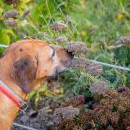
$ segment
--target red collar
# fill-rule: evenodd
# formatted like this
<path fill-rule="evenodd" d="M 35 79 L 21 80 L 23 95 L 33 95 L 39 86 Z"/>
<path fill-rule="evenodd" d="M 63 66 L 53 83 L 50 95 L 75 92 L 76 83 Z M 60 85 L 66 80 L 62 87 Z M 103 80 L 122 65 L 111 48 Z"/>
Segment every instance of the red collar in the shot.
<path fill-rule="evenodd" d="M 13 102 L 15 103 L 13 104 L 15 104 L 20 108 L 26 104 L 25 100 L 24 102 L 23 99 L 12 90 L 11 89 L 11 88 L 7 86 L 4 82 L 0 80 L 0 85 L 1 83 L 0 87 L 0 91 L 5 95 Z"/>

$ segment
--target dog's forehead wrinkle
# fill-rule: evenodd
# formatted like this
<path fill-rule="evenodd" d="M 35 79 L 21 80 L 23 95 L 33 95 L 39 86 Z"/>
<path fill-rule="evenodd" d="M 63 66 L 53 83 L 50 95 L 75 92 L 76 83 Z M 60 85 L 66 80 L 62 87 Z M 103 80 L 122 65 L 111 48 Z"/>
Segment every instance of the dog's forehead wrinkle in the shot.
<path fill-rule="evenodd" d="M 50 50 L 49 53 L 50 51 L 50 56 L 53 56 L 55 53 L 54 47 L 50 46 Z"/>

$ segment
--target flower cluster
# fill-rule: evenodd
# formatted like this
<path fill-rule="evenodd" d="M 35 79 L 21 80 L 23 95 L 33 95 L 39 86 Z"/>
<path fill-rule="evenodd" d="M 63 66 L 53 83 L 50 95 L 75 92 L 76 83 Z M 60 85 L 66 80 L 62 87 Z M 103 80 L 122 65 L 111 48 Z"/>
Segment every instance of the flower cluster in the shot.
<path fill-rule="evenodd" d="M 61 31 L 69 26 L 63 22 L 65 21 L 58 21 L 54 23 L 51 25 L 51 27 L 52 29 L 57 31 Z"/>
<path fill-rule="evenodd" d="M 69 40 L 67 38 L 63 36 L 58 36 L 60 37 L 57 37 L 56 41 L 60 43 L 67 42 Z"/>
<path fill-rule="evenodd" d="M 3 0 L 3 2 L 9 5 L 11 4 L 16 5 L 21 1 L 19 0 Z"/>
<path fill-rule="evenodd" d="M 76 55 L 82 54 L 86 54 L 87 51 L 86 44 L 82 42 L 77 42 L 79 41 L 75 42 L 72 42 L 68 43 L 68 46 L 67 44 L 66 49 L 69 51 L 67 52 L 72 52 Z"/>
<path fill-rule="evenodd" d="M 102 65 L 95 64 L 91 64 L 86 68 L 86 72 L 92 75 L 92 76 L 96 76 L 101 74 L 103 69 L 102 66 Z"/>
<path fill-rule="evenodd" d="M 13 9 L 11 10 L 10 10 L 3 14 L 3 17 L 7 19 L 8 18 L 18 18 L 16 17 L 20 14 L 19 13 L 17 10 Z"/>
<path fill-rule="evenodd" d="M 18 20 L 14 19 L 8 19 L 4 21 L 5 24 L 11 26 L 15 26 L 18 22 Z"/>
<path fill-rule="evenodd" d="M 116 42 L 115 45 L 123 44 L 124 45 L 130 44 L 130 36 L 124 36 L 120 37 Z"/>
<path fill-rule="evenodd" d="M 18 17 L 19 13 L 17 10 L 13 9 L 11 10 L 10 10 L 3 14 L 3 18 L 5 19 L 4 22 L 6 25 L 11 26 L 15 26 L 18 22 L 18 20 L 16 18 Z"/>
<path fill-rule="evenodd" d="M 81 68 L 79 69 L 83 68 L 82 69 L 88 68 L 86 67 L 90 64 L 83 58 L 74 58 L 71 65 L 72 68 L 78 69 Z"/>
<path fill-rule="evenodd" d="M 94 94 L 97 93 L 105 93 L 111 90 L 110 89 L 110 88 L 108 83 L 104 81 L 95 81 L 92 85 L 89 90 Z"/>
<path fill-rule="evenodd" d="M 66 107 L 70 105 L 71 103 L 71 106 L 76 107 L 80 105 L 83 105 L 85 102 L 85 96 L 83 95 L 77 95 L 79 96 L 75 96 L 67 101 L 61 104 L 62 107 Z"/>

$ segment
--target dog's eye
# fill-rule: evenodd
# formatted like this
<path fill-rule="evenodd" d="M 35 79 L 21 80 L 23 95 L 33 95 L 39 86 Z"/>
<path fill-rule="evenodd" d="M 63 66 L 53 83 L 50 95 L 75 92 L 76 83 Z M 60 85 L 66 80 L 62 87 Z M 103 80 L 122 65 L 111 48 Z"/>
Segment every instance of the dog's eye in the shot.
<path fill-rule="evenodd" d="M 53 47 L 51 47 L 51 57 L 54 57 L 55 55 L 55 51 Z"/>

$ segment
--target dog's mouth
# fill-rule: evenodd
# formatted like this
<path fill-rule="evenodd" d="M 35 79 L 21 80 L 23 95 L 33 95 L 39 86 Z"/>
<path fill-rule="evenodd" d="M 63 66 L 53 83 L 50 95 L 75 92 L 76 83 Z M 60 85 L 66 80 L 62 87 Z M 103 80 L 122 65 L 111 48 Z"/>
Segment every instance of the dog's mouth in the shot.
<path fill-rule="evenodd" d="M 54 76 L 51 76 L 47 77 L 47 81 L 53 81 L 51 80 L 55 81 L 58 80 L 58 75 Z"/>
<path fill-rule="evenodd" d="M 56 67 L 56 68 L 52 75 L 48 76 L 47 79 L 48 80 L 57 80 L 60 73 L 64 72 L 66 69 L 65 67 L 61 68 L 60 67 Z"/>

